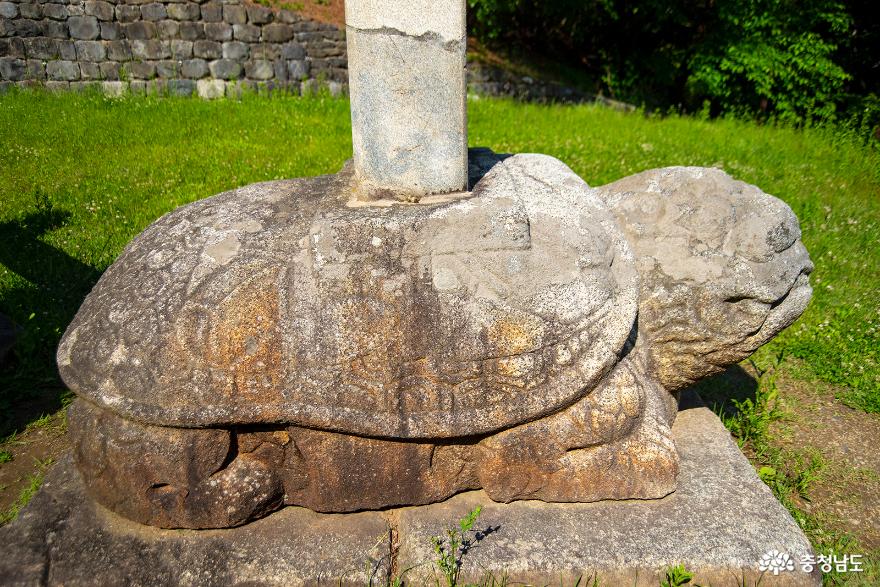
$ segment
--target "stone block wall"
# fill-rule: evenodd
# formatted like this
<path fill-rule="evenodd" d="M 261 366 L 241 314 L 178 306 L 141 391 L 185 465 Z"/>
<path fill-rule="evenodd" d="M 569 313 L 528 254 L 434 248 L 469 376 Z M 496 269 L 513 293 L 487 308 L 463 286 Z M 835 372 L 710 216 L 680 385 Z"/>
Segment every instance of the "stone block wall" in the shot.
<path fill-rule="evenodd" d="M 84 0 L 0 0 L 0 90 L 13 85 L 28 87 L 41 85 L 53 90 L 76 89 L 98 84 L 108 93 L 157 91 L 183 95 L 197 94 L 205 98 L 233 95 L 245 88 L 266 88 L 301 93 L 325 83 L 333 93 L 344 92 L 347 82 L 345 33 L 332 25 L 306 20 L 297 13 L 234 0 Z"/>

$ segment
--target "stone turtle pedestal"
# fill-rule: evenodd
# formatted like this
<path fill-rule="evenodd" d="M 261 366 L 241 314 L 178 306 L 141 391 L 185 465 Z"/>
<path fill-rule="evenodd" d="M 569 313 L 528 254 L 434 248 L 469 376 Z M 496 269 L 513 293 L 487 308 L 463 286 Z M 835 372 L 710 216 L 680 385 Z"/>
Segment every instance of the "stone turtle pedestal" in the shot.
<path fill-rule="evenodd" d="M 288 507 L 244 527 L 222 530 L 164 530 L 130 522 L 90 500 L 69 456 L 51 470 L 42 489 L 15 522 L 0 530 L 4 556 L 0 558 L 0 585 L 152 585 L 269 585 L 366 584 L 371 578 L 381 585 L 391 572 L 413 567 L 403 576 L 408 585 L 434 584 L 435 572 L 430 540 L 479 503 L 484 508 L 477 527 L 493 529 L 464 559 L 461 581 L 480 580 L 487 573 L 513 581 L 540 584 L 574 584 L 578 577 L 598 576 L 601 585 L 656 586 L 666 567 L 682 563 L 695 574 L 694 583 L 718 587 L 748 584 L 799 586 L 822 584 L 818 572 L 759 572 L 758 561 L 765 552 L 776 549 L 796 560 L 812 551 L 808 541 L 789 514 L 760 480 L 716 416 L 686 393 L 672 431 L 681 461 L 677 492 L 662 499 L 570 504 L 527 501 L 505 504 L 491 502 L 483 491 L 465 492 L 439 504 L 352 514 L 320 514 L 301 507 Z"/>

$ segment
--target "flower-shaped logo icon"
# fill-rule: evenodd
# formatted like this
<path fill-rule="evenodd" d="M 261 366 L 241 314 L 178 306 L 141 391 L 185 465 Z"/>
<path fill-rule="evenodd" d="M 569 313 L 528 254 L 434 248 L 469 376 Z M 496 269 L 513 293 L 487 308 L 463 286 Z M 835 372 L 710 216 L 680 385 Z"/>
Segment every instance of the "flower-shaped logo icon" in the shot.
<path fill-rule="evenodd" d="M 761 556 L 759 563 L 759 571 L 771 571 L 773 575 L 777 575 L 783 571 L 794 571 L 794 562 L 787 553 L 780 552 L 774 549 L 769 551 Z"/>

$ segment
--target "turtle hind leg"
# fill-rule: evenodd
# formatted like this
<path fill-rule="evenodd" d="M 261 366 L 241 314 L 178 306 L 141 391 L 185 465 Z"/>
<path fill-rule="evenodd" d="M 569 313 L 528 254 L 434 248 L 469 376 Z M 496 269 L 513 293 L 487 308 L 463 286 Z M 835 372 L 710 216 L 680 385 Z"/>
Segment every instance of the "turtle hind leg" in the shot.
<path fill-rule="evenodd" d="M 564 411 L 492 436 L 481 442 L 482 458 L 478 469 L 483 488 L 493 500 L 507 502 L 523 499 L 535 499 L 552 502 L 590 502 L 608 499 L 637 499 L 660 498 L 674 491 L 679 469 L 679 460 L 672 437 L 671 424 L 674 418 L 669 395 L 647 372 L 636 356 L 622 361 L 597 389 Z"/>
<path fill-rule="evenodd" d="M 271 464 L 257 454 L 239 452 L 234 432 L 223 429 L 187 429 L 147 425 L 128 420 L 80 399 L 70 407 L 70 431 L 74 447 L 74 458 L 89 493 L 99 504 L 122 516 L 139 523 L 166 528 L 224 528 L 240 525 L 269 513 L 283 504 L 283 488 Z"/>

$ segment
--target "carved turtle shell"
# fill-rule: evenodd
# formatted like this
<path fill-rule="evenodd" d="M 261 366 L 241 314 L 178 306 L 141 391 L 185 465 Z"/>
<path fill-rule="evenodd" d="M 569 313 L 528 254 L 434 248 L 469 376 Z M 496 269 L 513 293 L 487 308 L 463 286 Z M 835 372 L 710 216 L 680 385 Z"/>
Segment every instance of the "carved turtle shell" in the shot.
<path fill-rule="evenodd" d="M 418 204 L 356 205 L 348 201 L 350 174 L 256 184 L 190 204 L 165 215 L 132 241 L 87 297 L 61 342 L 57 359 L 63 379 L 79 396 L 128 418 L 150 424 L 181 427 L 212 427 L 244 424 L 287 423 L 366 436 L 401 438 L 446 438 L 484 434 L 553 413 L 582 398 L 617 361 L 635 322 L 639 283 L 631 250 L 601 199 L 565 165 L 547 156 L 517 155 L 495 165 L 468 194 L 429 198 Z"/>

